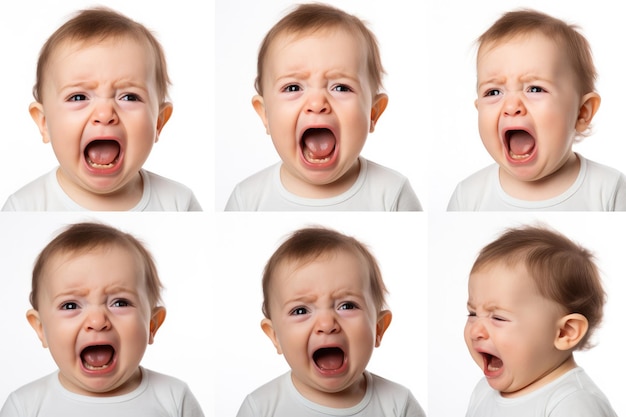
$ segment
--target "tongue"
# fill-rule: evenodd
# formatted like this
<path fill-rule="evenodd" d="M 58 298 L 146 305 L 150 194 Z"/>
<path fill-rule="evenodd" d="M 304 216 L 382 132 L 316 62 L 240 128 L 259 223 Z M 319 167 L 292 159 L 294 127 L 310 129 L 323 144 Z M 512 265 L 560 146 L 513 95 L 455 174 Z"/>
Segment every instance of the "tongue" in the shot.
<path fill-rule="evenodd" d="M 344 355 L 342 350 L 338 348 L 325 348 L 319 350 L 315 353 L 314 358 L 316 364 L 320 369 L 325 370 L 335 370 L 341 367 L 343 363 L 344 359 Z"/>
<path fill-rule="evenodd" d="M 88 365 L 92 367 L 101 367 L 109 363 L 111 360 L 114 352 L 112 347 L 107 345 L 101 346 L 92 346 L 84 349 L 81 355 L 82 360 Z"/>
<path fill-rule="evenodd" d="M 336 140 L 332 132 L 327 129 L 308 129 L 304 135 L 303 140 L 310 156 L 315 159 L 322 159 L 328 157 L 332 152 L 336 144 Z"/>
<path fill-rule="evenodd" d="M 525 155 L 530 153 L 534 147 L 535 141 L 533 137 L 528 133 L 524 131 L 516 131 L 511 134 L 509 141 L 509 146 L 512 153 L 516 155 Z"/>
<path fill-rule="evenodd" d="M 91 143 L 87 146 L 86 153 L 90 161 L 99 165 L 108 165 L 114 162 L 119 153 L 120 149 L 118 142 L 110 140 L 98 140 Z"/>

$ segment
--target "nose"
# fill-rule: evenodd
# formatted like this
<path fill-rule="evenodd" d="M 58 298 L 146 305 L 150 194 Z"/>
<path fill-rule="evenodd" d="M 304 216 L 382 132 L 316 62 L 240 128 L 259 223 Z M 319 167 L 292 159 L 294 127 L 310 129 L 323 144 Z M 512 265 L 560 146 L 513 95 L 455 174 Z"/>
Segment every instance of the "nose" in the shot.
<path fill-rule="evenodd" d="M 489 335 L 487 330 L 482 319 L 474 317 L 469 319 L 466 325 L 467 327 L 468 334 L 472 340 L 481 340 L 488 339 Z"/>
<path fill-rule="evenodd" d="M 318 114 L 316 113 L 324 114 L 330 112 L 330 106 L 328 101 L 327 96 L 325 91 L 317 90 L 313 90 L 315 91 L 310 91 L 307 97 L 306 112 L 311 113 Z"/>
<path fill-rule="evenodd" d="M 318 312 L 316 323 L 316 333 L 321 334 L 332 334 L 336 333 L 340 331 L 340 327 L 337 321 L 334 313 L 329 311 Z"/>
<path fill-rule="evenodd" d="M 92 123 L 100 125 L 108 125 L 117 124 L 118 120 L 118 116 L 114 104 L 114 98 L 97 98 L 94 110 L 92 116 Z"/>
<path fill-rule="evenodd" d="M 523 101 L 518 93 L 509 93 L 505 100 L 504 99 L 503 113 L 508 116 L 517 116 L 526 114 L 526 110 Z"/>
<path fill-rule="evenodd" d="M 85 330 L 98 332 L 108 330 L 111 328 L 111 323 L 106 312 L 103 308 L 91 308 L 87 313 L 84 326 Z"/>

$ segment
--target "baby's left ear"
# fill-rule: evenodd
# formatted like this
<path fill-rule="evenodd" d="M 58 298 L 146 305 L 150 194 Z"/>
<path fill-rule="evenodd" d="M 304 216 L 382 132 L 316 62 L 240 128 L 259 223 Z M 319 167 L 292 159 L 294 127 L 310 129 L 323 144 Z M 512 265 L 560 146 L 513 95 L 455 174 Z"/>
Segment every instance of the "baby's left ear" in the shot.
<path fill-rule="evenodd" d="M 385 110 L 387 106 L 388 102 L 388 97 L 385 93 L 380 93 L 374 97 L 371 110 L 370 121 L 370 127 L 369 131 L 370 133 L 374 132 L 375 126 L 379 118 Z"/>
<path fill-rule="evenodd" d="M 561 318 L 558 323 L 558 333 L 555 342 L 555 347 L 562 351 L 570 350 L 576 347 L 586 334 L 589 326 L 588 321 L 584 315 L 577 313 L 572 313 Z"/>
<path fill-rule="evenodd" d="M 375 347 L 379 347 L 383 336 L 390 324 L 392 319 L 392 315 L 391 311 L 387 310 L 382 310 L 378 315 L 378 320 L 376 326 L 376 340 Z"/>
<path fill-rule="evenodd" d="M 152 344 L 154 341 L 154 337 L 157 331 L 163 323 L 165 319 L 166 315 L 166 309 L 161 306 L 153 308 L 150 324 L 150 331 L 149 344 Z"/>
<path fill-rule="evenodd" d="M 579 112 L 575 127 L 575 128 L 578 133 L 582 133 L 586 131 L 589 127 L 594 116 L 599 108 L 601 101 L 599 94 L 593 92 L 587 94 L 583 96 L 579 110 Z"/>
<path fill-rule="evenodd" d="M 155 142 L 159 140 L 158 139 L 162 129 L 167 122 L 170 118 L 172 114 L 173 110 L 173 104 L 169 102 L 165 102 L 161 104 L 157 121 L 157 133 L 156 137 Z"/>

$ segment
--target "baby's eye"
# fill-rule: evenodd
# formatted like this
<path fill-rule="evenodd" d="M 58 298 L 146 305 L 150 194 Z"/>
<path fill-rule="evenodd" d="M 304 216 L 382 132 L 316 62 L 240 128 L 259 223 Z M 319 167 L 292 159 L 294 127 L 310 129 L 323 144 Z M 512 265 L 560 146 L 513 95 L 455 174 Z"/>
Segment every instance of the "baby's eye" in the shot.
<path fill-rule="evenodd" d="M 487 90 L 484 95 L 486 97 L 498 96 L 502 95 L 502 91 L 495 89 L 489 89 L 491 90 Z"/>
<path fill-rule="evenodd" d="M 294 84 L 286 86 L 283 90 L 285 92 L 296 92 L 301 91 L 301 89 L 299 85 Z"/>
<path fill-rule="evenodd" d="M 61 305 L 61 310 L 74 310 L 78 309 L 78 304 L 74 302 L 66 302 Z"/>
<path fill-rule="evenodd" d="M 68 98 L 68 101 L 73 102 L 83 101 L 87 100 L 87 96 L 83 94 L 74 94 Z"/>
<path fill-rule="evenodd" d="M 127 307 L 131 306 L 131 303 L 129 301 L 122 299 L 118 299 L 120 300 L 115 300 L 112 305 L 114 307 Z"/>
<path fill-rule="evenodd" d="M 476 312 L 474 312 L 470 311 L 469 313 L 468 311 L 468 317 L 475 317 L 477 316 Z"/>
<path fill-rule="evenodd" d="M 351 302 L 344 302 L 346 303 L 342 303 L 339 307 L 339 310 L 350 310 L 358 308 L 357 305 Z"/>
<path fill-rule="evenodd" d="M 338 92 L 349 92 L 354 91 L 349 86 L 342 84 L 341 84 L 333 87 L 332 90 Z"/>
<path fill-rule="evenodd" d="M 292 310 L 291 311 L 289 314 L 294 316 L 303 315 L 308 313 L 308 310 L 304 307 L 297 307 Z"/>
<path fill-rule="evenodd" d="M 138 95 L 128 93 L 130 94 L 124 94 L 120 99 L 120 100 L 125 101 L 141 101 L 140 97 Z"/>
<path fill-rule="evenodd" d="M 533 93 L 538 93 L 545 92 L 545 89 L 541 88 L 543 87 L 536 86 L 532 86 L 528 88 L 528 92 Z"/>

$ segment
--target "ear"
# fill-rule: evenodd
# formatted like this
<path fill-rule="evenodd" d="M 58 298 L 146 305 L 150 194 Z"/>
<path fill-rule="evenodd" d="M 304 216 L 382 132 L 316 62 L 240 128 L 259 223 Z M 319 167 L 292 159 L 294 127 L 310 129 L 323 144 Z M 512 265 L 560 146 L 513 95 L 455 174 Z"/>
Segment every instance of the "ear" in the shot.
<path fill-rule="evenodd" d="M 378 318 L 376 326 L 376 340 L 375 347 L 379 347 L 383 336 L 390 324 L 392 319 L 392 312 L 388 310 L 384 310 L 379 313 Z"/>
<path fill-rule="evenodd" d="M 42 103 L 34 102 L 29 105 L 29 112 L 33 120 L 37 126 L 40 132 L 42 139 L 44 143 L 50 143 L 50 138 L 48 132 L 46 120 Z"/>
<path fill-rule="evenodd" d="M 588 320 L 582 314 L 576 313 L 569 314 L 561 318 L 558 323 L 558 333 L 555 342 L 555 347 L 562 351 L 570 350 L 576 347 L 581 340 L 586 334 L 588 330 Z"/>
<path fill-rule="evenodd" d="M 167 122 L 170 118 L 172 114 L 173 110 L 173 104 L 169 102 L 165 102 L 161 104 L 157 121 L 157 134 L 155 140 L 157 142 L 162 129 Z"/>
<path fill-rule="evenodd" d="M 48 347 L 42 323 L 40 319 L 38 311 L 33 309 L 27 311 L 26 317 L 28 321 L 31 326 L 36 332 L 38 337 L 42 344 L 42 347 L 46 348 Z"/>
<path fill-rule="evenodd" d="M 276 349 L 278 354 L 283 354 L 280 344 L 273 327 L 272 321 L 266 318 L 261 321 L 261 327 L 264 332 L 272 342 Z"/>
<path fill-rule="evenodd" d="M 166 314 L 166 309 L 161 306 L 153 308 L 150 324 L 150 335 L 148 343 L 151 344 L 154 342 L 154 337 L 156 333 L 165 320 Z"/>
<path fill-rule="evenodd" d="M 266 131 L 266 134 L 270 135 L 270 130 L 265 109 L 263 97 L 259 95 L 255 95 L 252 99 L 252 104 L 254 109 L 258 115 L 261 119 Z"/>
<path fill-rule="evenodd" d="M 599 108 L 601 101 L 600 97 L 597 93 L 593 92 L 585 95 L 582 99 L 582 103 L 579 109 L 579 112 L 575 127 L 577 132 L 582 133 L 588 129 L 594 116 Z"/>
<path fill-rule="evenodd" d="M 370 118 L 371 120 L 369 132 L 371 133 L 374 132 L 375 126 L 379 118 L 385 110 L 387 106 L 388 102 L 388 97 L 385 93 L 380 93 L 374 97 L 371 110 L 371 114 Z"/>

